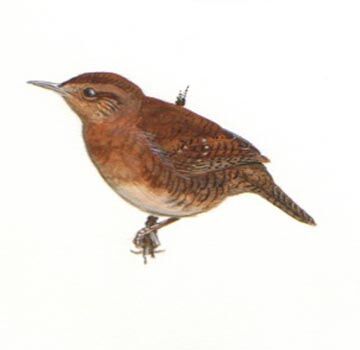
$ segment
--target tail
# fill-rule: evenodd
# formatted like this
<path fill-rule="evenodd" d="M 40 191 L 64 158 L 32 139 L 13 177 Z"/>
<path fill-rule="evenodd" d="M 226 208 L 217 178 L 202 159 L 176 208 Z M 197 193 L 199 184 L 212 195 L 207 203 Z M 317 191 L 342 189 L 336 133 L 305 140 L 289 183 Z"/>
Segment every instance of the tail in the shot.
<path fill-rule="evenodd" d="M 244 174 L 247 181 L 253 185 L 251 192 L 258 194 L 285 212 L 292 217 L 301 222 L 311 225 L 316 225 L 314 219 L 304 210 L 297 204 L 278 186 L 274 182 L 270 174 L 266 170 L 265 166 L 259 164 L 255 167 L 258 169 L 252 169 Z"/>
<path fill-rule="evenodd" d="M 289 215 L 301 222 L 311 225 L 316 225 L 314 219 L 304 210 L 297 204 L 284 192 L 283 192 L 281 188 L 274 183 L 271 184 L 273 185 L 268 188 L 259 188 L 254 191 L 273 204 L 285 212 Z"/>

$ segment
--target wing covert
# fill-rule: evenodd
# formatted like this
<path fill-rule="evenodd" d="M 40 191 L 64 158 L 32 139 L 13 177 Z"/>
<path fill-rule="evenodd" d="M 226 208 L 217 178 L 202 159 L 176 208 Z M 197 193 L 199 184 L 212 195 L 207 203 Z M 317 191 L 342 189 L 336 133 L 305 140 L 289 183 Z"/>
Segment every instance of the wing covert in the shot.
<path fill-rule="evenodd" d="M 145 108 L 139 127 L 146 133 L 153 151 L 167 163 L 174 167 L 177 172 L 186 175 L 195 175 L 232 168 L 252 163 L 264 163 L 270 161 L 262 155 L 252 144 L 241 137 L 222 128 L 217 124 L 185 108 L 149 98 L 150 102 Z"/>

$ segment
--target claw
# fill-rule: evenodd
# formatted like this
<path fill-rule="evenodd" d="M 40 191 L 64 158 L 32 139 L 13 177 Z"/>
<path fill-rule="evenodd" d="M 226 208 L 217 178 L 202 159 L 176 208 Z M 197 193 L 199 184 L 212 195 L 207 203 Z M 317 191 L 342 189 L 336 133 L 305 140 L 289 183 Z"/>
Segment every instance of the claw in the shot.
<path fill-rule="evenodd" d="M 160 242 L 157 236 L 157 230 L 154 230 L 150 225 L 156 223 L 156 220 L 148 220 L 145 228 L 141 229 L 136 235 L 133 241 L 136 248 L 139 248 L 139 250 L 131 250 L 131 252 L 138 255 L 142 255 L 144 260 L 144 264 L 148 263 L 147 262 L 147 255 L 155 259 L 155 254 L 163 252 L 165 250 L 156 250 L 160 246 Z"/>
<path fill-rule="evenodd" d="M 147 256 L 154 258 L 156 254 L 164 252 L 166 250 L 156 250 L 160 246 L 160 242 L 158 238 L 157 233 L 159 229 L 172 223 L 180 219 L 176 217 L 171 217 L 161 222 L 157 222 L 158 218 L 154 216 L 149 216 L 145 224 L 145 227 L 138 231 L 134 239 L 133 238 L 133 243 L 138 250 L 129 250 L 134 254 L 142 255 L 144 259 L 144 263 L 147 264 Z"/>
<path fill-rule="evenodd" d="M 154 258 L 157 256 L 154 254 L 157 254 L 165 252 L 165 250 L 163 249 L 160 250 L 146 251 L 146 249 L 141 249 L 143 250 L 130 250 L 131 253 L 138 255 L 142 255 L 144 260 L 144 264 L 147 264 L 147 256 L 151 256 L 149 257 Z"/>
<path fill-rule="evenodd" d="M 186 98 L 188 91 L 189 87 L 188 85 L 184 91 L 180 91 L 176 99 L 176 100 L 175 104 L 180 106 L 184 106 L 186 102 Z"/>

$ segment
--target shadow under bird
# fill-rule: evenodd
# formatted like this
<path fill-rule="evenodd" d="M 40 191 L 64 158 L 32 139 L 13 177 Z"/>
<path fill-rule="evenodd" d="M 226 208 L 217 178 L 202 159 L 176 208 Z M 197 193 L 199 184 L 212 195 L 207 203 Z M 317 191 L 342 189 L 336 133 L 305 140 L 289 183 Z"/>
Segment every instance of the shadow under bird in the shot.
<path fill-rule="evenodd" d="M 308 214 L 277 186 L 264 165 L 269 160 L 258 151 L 251 143 L 211 121 L 185 108 L 186 91 L 180 93 L 175 104 L 146 96 L 138 86 L 123 77 L 113 73 L 84 73 L 60 84 L 38 81 L 29 81 L 31 84 L 54 91 L 60 95 L 80 118 L 83 124 L 83 136 L 89 156 L 106 182 L 125 200 L 145 212 L 150 214 L 144 228 L 137 232 L 133 242 L 143 256 L 145 263 L 148 255 L 154 257 L 160 244 L 157 235 L 159 229 L 182 218 L 205 212 L 215 207 L 227 197 L 247 192 L 258 194 L 294 218 L 307 224 L 315 225 L 313 218 Z M 158 223 L 158 215 L 169 217 Z"/>

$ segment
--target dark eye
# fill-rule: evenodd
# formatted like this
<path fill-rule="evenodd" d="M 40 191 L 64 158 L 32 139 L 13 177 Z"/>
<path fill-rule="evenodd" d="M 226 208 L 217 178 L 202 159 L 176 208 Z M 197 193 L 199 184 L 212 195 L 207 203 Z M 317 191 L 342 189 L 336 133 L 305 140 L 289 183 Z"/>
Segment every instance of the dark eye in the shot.
<path fill-rule="evenodd" d="M 96 92 L 93 88 L 87 87 L 89 88 L 85 88 L 83 91 L 84 96 L 88 98 L 92 98 L 96 97 Z"/>

